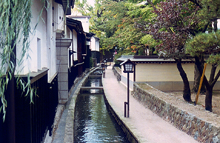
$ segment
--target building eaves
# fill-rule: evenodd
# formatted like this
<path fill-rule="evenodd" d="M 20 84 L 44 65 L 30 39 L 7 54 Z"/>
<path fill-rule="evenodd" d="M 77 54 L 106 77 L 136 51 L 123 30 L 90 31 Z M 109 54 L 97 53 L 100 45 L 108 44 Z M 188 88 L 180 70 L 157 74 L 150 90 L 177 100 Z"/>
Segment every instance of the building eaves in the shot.
<path fill-rule="evenodd" d="M 86 36 L 89 37 L 91 37 L 95 35 L 95 34 L 91 32 L 87 33 L 86 31 Z"/>
<path fill-rule="evenodd" d="M 85 35 L 86 33 L 86 40 L 89 41 L 91 40 L 91 36 L 92 38 L 95 34 L 91 32 L 87 33 L 86 31 Z"/>
<path fill-rule="evenodd" d="M 95 39 L 100 40 L 98 37 L 94 37 Z"/>
<path fill-rule="evenodd" d="M 84 33 L 81 21 L 76 20 L 66 17 L 66 23 L 68 27 L 72 30 L 74 29 L 75 30 L 81 34 Z"/>

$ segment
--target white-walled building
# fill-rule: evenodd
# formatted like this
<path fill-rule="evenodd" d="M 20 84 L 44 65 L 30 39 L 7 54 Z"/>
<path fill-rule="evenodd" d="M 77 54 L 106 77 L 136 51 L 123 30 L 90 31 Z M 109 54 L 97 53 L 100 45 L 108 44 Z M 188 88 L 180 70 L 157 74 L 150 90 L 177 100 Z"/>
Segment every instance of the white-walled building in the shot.
<path fill-rule="evenodd" d="M 100 39 L 94 36 L 92 38 L 91 36 L 91 41 L 90 45 L 91 51 L 91 57 L 94 59 L 96 59 L 96 63 L 100 63 L 100 52 L 99 41 Z"/>
<path fill-rule="evenodd" d="M 36 91 L 32 97 L 30 92 L 26 97 L 24 93 L 15 83 L 15 79 L 10 80 L 10 85 L 6 91 L 5 96 L 7 99 L 8 106 L 7 111 L 7 115 L 5 121 L 5 125 L 1 119 L 0 126 L 0 133 L 4 136 L 0 136 L 0 142 L 19 142 L 44 142 L 44 139 L 53 133 L 54 121 L 56 110 L 58 104 L 64 104 L 68 101 L 69 95 L 69 82 L 68 78 L 69 71 L 69 67 L 73 64 L 71 51 L 83 42 L 84 39 L 78 40 L 78 34 L 68 28 L 66 24 L 66 14 L 71 14 L 71 9 L 74 5 L 75 0 L 47 0 L 45 3 L 39 0 L 32 0 L 31 7 L 31 21 L 30 25 L 31 31 L 29 34 L 29 50 L 26 54 L 20 66 L 17 61 L 16 71 L 24 82 L 28 82 L 26 78 L 30 76 L 31 87 Z M 16 43 L 16 58 L 20 59 L 22 51 L 21 50 L 21 43 Z M 33 104 L 29 102 L 33 99 Z M 15 77 L 19 77 L 16 74 Z"/>
<path fill-rule="evenodd" d="M 133 82 L 141 82 L 145 83 L 145 82 L 153 86 L 158 89 L 166 92 L 169 91 L 182 91 L 183 89 L 183 82 L 179 72 L 176 66 L 176 64 L 175 60 L 171 59 L 167 59 L 159 58 L 156 56 L 146 56 L 126 55 L 122 55 L 121 57 L 117 59 L 118 61 L 123 62 L 128 60 L 126 59 L 130 59 L 135 65 L 134 72 L 130 74 L 129 81 L 130 79 L 130 88 L 132 88 L 133 84 Z M 195 65 L 194 61 L 189 59 L 184 59 L 186 60 L 182 60 L 182 66 L 186 73 L 190 84 L 190 88 L 193 88 L 194 80 L 194 75 Z M 123 66 L 121 66 L 121 83 L 125 85 L 126 87 L 127 83 L 127 73 L 122 72 L 124 71 Z M 207 77 L 210 75 L 211 69 L 211 65 L 208 65 L 206 68 L 205 74 Z M 220 79 L 219 79 L 214 87 L 214 90 L 220 90 Z"/>
<path fill-rule="evenodd" d="M 95 63 L 99 63 L 100 61 L 100 54 L 99 43 L 99 39 L 97 36 L 96 38 L 94 34 L 93 33 L 90 39 L 90 41 L 87 41 L 86 45 L 88 45 L 90 50 L 91 50 L 91 56 L 93 59 Z M 76 10 L 75 12 L 71 14 L 73 15 L 68 15 L 67 17 L 71 19 L 78 20 L 76 21 L 81 21 L 83 29 L 84 32 L 89 34 L 86 35 L 91 35 L 91 33 L 89 31 L 89 19 L 92 17 L 86 16 L 81 16 L 83 15 L 79 13 L 78 14 Z M 87 54 L 87 51 L 86 52 Z"/>
<path fill-rule="evenodd" d="M 77 33 L 73 31 L 70 31 L 66 25 L 66 16 L 65 12 L 69 12 L 68 15 L 71 12 L 69 7 L 66 9 L 67 4 L 67 0 L 48 0 L 48 3 L 42 3 L 37 0 L 33 0 L 31 9 L 32 9 L 31 29 L 30 38 L 30 48 L 26 55 L 31 57 L 27 59 L 25 58 L 21 66 L 16 69 L 21 72 L 19 73 L 26 76 L 29 72 L 32 79 L 40 74 L 43 75 L 47 74 L 48 78 L 48 83 L 51 83 L 54 79 L 54 78 L 58 76 L 58 95 L 59 103 L 63 103 L 67 102 L 68 98 L 68 69 L 73 63 L 70 59 L 73 57 L 69 57 L 69 51 L 72 50 L 74 51 L 77 47 Z M 75 0 L 69 0 L 69 3 L 73 5 Z M 17 56 L 21 52 L 17 49 Z M 42 9 L 43 9 L 42 15 L 39 15 Z M 74 58 L 78 56 L 73 56 Z M 48 7 L 46 8 L 42 7 Z"/>
<path fill-rule="evenodd" d="M 27 54 L 31 57 L 27 60 L 24 60 L 23 69 L 22 74 L 26 74 L 30 72 L 37 72 L 43 68 L 45 68 L 49 69 L 48 72 L 48 81 L 52 81 L 54 76 L 57 74 L 57 70 L 56 43 L 56 34 L 61 34 L 64 32 L 65 24 L 65 16 L 63 8 L 64 7 L 60 4 L 51 0 L 49 0 L 47 11 L 45 8 L 43 11 L 41 17 L 39 17 L 39 14 L 42 9 L 44 5 L 44 3 L 42 3 L 37 0 L 33 0 L 32 5 L 32 13 L 31 26 L 31 30 L 34 33 L 30 33 L 30 49 Z M 16 54 L 19 55 L 19 49 Z M 35 28 L 36 25 L 36 30 Z"/>
<path fill-rule="evenodd" d="M 78 16 L 70 15 L 66 17 L 74 19 L 80 21 L 81 21 L 83 28 L 84 32 L 89 33 L 89 19 L 92 17 L 88 16 L 81 16 L 83 15 L 80 16 L 76 15 Z"/>
<path fill-rule="evenodd" d="M 91 51 L 95 51 L 99 52 L 100 51 L 99 42 L 100 39 L 94 36 L 92 37 L 91 38 Z"/>

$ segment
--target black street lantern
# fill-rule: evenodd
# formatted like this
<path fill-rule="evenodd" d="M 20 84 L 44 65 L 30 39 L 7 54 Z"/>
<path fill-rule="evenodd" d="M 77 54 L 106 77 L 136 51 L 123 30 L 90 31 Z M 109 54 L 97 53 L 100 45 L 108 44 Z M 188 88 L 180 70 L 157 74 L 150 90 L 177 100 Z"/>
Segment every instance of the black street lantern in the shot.
<path fill-rule="evenodd" d="M 127 117 L 129 117 L 129 73 L 133 73 L 134 72 L 134 68 L 135 64 L 129 59 L 128 60 L 120 64 L 123 65 L 124 69 L 124 71 L 122 72 L 127 73 L 127 102 L 124 102 L 124 117 L 126 117 L 126 111 L 127 113 Z"/>
<path fill-rule="evenodd" d="M 134 67 L 134 63 L 129 59 L 128 60 L 120 64 L 123 65 L 124 71 L 122 72 L 127 73 L 133 73 L 134 71 L 133 72 Z"/>

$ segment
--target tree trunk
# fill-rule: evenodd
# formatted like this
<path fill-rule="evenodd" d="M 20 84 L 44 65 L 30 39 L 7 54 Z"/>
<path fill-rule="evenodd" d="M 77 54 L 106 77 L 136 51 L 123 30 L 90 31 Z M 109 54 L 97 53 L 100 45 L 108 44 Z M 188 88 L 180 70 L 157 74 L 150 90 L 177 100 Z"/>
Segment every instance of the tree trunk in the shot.
<path fill-rule="evenodd" d="M 200 82 L 201 76 L 199 71 L 195 63 L 194 74 L 194 82 L 192 91 L 196 93 L 198 92 L 198 90 Z M 204 93 L 206 92 L 206 89 L 204 84 L 203 82 L 201 89 L 202 90 L 199 92 Z M 203 68 L 203 65 L 202 66 Z"/>
<path fill-rule="evenodd" d="M 218 29 L 217 24 L 217 20 L 214 20 L 214 30 L 216 33 Z"/>
<path fill-rule="evenodd" d="M 176 63 L 177 63 L 177 67 L 179 72 L 184 84 L 183 95 L 184 100 L 188 102 L 192 102 L 191 98 L 191 94 L 189 82 L 186 74 L 183 68 L 181 63 L 181 59 L 175 59 Z"/>
<path fill-rule="evenodd" d="M 205 109 L 211 112 L 212 112 L 212 95 L 214 84 L 212 85 L 211 86 L 207 79 L 205 75 L 204 77 L 204 80 L 203 81 L 206 87 L 206 92 L 205 105 Z M 201 62 L 202 63 L 199 59 L 199 57 L 195 57 L 195 64 L 196 64 L 199 71 L 200 75 L 202 75 L 203 70 L 201 66 Z M 212 74 L 213 75 L 214 70 L 212 70 L 211 72 L 211 76 Z M 210 78 L 211 80 L 212 78 L 212 76 Z M 213 79 L 214 81 L 214 76 Z"/>
<path fill-rule="evenodd" d="M 206 93 L 205 104 L 205 109 L 211 112 L 212 112 L 212 99 L 213 87 L 210 87 L 206 89 Z"/>

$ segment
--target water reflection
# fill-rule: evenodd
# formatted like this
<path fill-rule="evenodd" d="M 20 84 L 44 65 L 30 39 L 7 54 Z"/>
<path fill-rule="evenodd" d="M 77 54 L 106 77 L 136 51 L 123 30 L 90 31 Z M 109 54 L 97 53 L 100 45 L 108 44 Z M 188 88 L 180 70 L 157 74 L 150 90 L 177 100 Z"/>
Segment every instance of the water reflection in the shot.
<path fill-rule="evenodd" d="M 75 137 L 74 138 L 74 142 L 78 143 L 91 142 L 114 142 L 127 143 L 127 142 L 124 137 L 124 135 L 121 131 L 120 127 L 116 125 L 116 124 L 112 118 L 110 117 L 105 105 L 104 100 L 103 94 L 80 94 L 78 98 L 76 104 L 75 120 L 74 133 Z M 93 80 L 87 81 L 91 83 L 91 86 L 97 86 L 101 85 L 99 80 L 95 79 L 91 79 Z M 95 91 L 91 91 L 91 93 L 96 93 L 97 91 L 93 90 Z"/>

